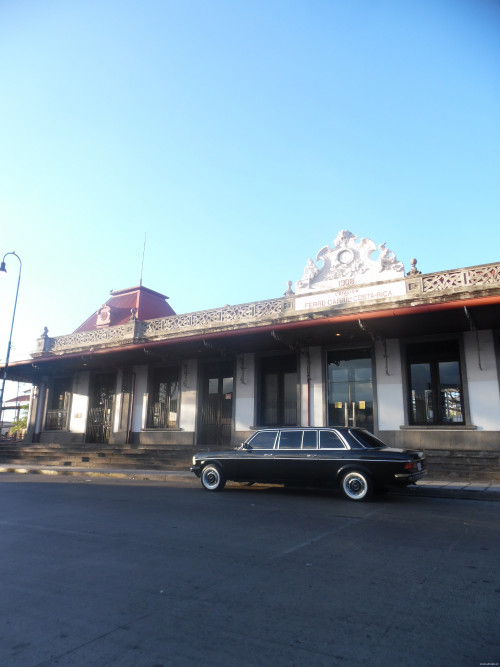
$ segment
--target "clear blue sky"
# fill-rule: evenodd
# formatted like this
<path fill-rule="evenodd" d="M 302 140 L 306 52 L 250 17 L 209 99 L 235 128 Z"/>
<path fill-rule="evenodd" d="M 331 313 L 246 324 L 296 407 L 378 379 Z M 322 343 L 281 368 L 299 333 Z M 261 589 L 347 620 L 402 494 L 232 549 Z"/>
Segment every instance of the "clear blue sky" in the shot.
<path fill-rule="evenodd" d="M 3 0 L 0 5 L 0 254 L 15 250 L 24 262 L 11 359 L 28 357 L 45 325 L 51 336 L 70 333 L 108 299 L 109 291 L 139 284 L 144 239 L 147 235 L 143 280 L 144 285 L 170 296 L 170 304 L 179 313 L 281 296 L 288 280 L 298 281 L 307 262 L 342 229 L 388 244 L 409 271 L 412 256 L 424 273 L 500 260 L 500 2 L 480 0 L 108 0 Z M 8 257 L 8 275 L 1 279 L 0 359 L 4 360 L 18 268 L 15 258 Z"/>

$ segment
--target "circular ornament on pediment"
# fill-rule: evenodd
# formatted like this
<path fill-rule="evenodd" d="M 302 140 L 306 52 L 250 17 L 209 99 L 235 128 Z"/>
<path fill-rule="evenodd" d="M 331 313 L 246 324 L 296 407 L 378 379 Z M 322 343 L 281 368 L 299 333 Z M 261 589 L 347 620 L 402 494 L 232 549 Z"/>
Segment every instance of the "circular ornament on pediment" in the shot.
<path fill-rule="evenodd" d="M 356 248 L 351 248 L 341 247 L 331 254 L 331 268 L 329 272 L 329 279 L 342 279 L 353 276 L 359 272 L 361 263 L 359 253 Z"/>
<path fill-rule="evenodd" d="M 349 265 L 354 259 L 354 254 L 351 250 L 347 249 L 343 249 L 345 250 L 342 250 L 338 253 L 337 258 L 338 262 L 342 264 L 343 265 Z"/>

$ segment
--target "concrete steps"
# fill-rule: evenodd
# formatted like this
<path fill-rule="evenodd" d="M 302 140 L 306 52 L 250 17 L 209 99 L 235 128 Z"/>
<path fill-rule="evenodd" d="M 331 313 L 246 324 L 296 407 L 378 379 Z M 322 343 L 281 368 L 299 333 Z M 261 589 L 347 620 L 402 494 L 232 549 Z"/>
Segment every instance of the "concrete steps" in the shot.
<path fill-rule="evenodd" d="M 465 450 L 461 451 L 445 450 L 426 450 L 428 465 L 428 478 L 457 480 L 458 481 L 480 481 L 500 482 L 500 452 Z"/>

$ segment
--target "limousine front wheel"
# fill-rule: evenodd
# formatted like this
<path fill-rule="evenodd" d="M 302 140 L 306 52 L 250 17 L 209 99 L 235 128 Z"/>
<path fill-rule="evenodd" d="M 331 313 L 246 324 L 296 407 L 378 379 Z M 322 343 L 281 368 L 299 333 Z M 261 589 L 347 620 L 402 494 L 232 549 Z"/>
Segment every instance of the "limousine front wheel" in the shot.
<path fill-rule="evenodd" d="M 372 495 L 373 489 L 373 484 L 370 478 L 365 473 L 358 471 L 351 471 L 346 473 L 342 479 L 341 486 L 343 492 L 346 498 L 355 501 L 360 501 L 367 500 Z"/>
<path fill-rule="evenodd" d="M 226 481 L 220 469 L 217 465 L 213 464 L 207 464 L 203 469 L 201 475 L 201 483 L 205 490 L 212 491 L 220 491 L 224 488 Z"/>

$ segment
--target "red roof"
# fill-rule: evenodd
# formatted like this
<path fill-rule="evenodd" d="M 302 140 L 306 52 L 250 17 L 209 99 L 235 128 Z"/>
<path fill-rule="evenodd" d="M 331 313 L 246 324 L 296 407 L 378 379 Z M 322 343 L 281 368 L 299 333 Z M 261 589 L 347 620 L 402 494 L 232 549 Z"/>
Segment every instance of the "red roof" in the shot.
<path fill-rule="evenodd" d="M 30 400 L 30 394 L 26 395 L 19 396 L 9 399 L 6 400 L 5 403 L 28 403 Z"/>
<path fill-rule="evenodd" d="M 128 322 L 132 317 L 132 309 L 135 309 L 135 317 L 140 321 L 159 318 L 177 314 L 166 301 L 169 297 L 142 286 L 130 288 L 111 292 L 111 298 L 76 329 L 74 333 L 88 331 L 108 326 L 116 326 Z M 97 325 L 100 320 L 101 324 Z"/>

